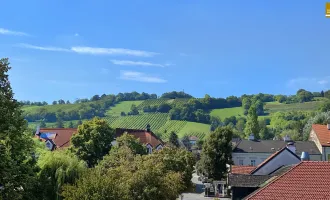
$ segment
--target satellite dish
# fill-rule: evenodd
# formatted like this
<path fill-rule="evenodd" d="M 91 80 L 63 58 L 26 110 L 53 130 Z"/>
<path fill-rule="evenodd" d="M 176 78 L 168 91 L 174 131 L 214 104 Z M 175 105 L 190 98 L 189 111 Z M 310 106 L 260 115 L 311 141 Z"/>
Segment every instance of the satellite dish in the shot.
<path fill-rule="evenodd" d="M 40 131 L 40 126 L 38 124 L 37 129 L 35 134 L 38 135 Z"/>

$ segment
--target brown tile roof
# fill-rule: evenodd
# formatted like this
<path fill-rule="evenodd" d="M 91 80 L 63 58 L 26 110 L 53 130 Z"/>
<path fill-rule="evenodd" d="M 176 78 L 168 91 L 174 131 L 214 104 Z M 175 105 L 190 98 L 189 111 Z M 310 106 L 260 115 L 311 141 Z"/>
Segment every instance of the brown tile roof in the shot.
<path fill-rule="evenodd" d="M 330 146 L 330 130 L 327 129 L 327 125 L 314 124 L 313 123 L 312 128 L 316 134 L 318 139 L 322 146 Z"/>
<path fill-rule="evenodd" d="M 266 164 L 277 156 L 282 152 L 285 150 L 289 151 L 291 153 L 296 157 L 297 157 L 298 161 L 299 160 L 301 159 L 294 153 L 287 148 L 285 147 L 284 147 L 278 151 L 274 153 L 266 159 L 261 163 L 253 170 L 251 171 L 251 175 L 252 174 L 256 172 Z"/>
<path fill-rule="evenodd" d="M 278 177 L 265 186 L 259 189 L 245 198 L 251 200 L 270 200 L 283 199 L 287 200 L 294 199 L 330 199 L 330 172 L 330 162 L 322 161 L 303 161 L 292 168 L 282 175 Z"/>
<path fill-rule="evenodd" d="M 116 131 L 115 137 L 119 137 L 126 132 L 131 135 L 132 135 L 140 140 L 141 143 L 145 144 L 149 144 L 154 148 L 161 144 L 164 145 L 164 142 L 159 138 L 152 132 L 149 132 L 145 130 L 129 129 L 125 129 L 117 128 Z"/>
<path fill-rule="evenodd" d="M 70 146 L 70 140 L 72 136 L 77 130 L 78 129 L 72 128 L 41 128 L 39 132 L 42 133 L 54 133 L 56 134 L 54 139 L 52 139 L 52 140 L 56 146 L 56 148 L 61 148 Z"/>
<path fill-rule="evenodd" d="M 251 174 L 249 173 L 257 167 L 251 166 L 246 166 L 232 165 L 231 172 L 233 174 Z"/>

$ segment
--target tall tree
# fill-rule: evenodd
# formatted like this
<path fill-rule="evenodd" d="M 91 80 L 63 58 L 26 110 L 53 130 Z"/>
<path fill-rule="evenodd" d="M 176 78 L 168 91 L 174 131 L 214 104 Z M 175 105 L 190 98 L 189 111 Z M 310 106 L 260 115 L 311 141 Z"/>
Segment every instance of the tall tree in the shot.
<path fill-rule="evenodd" d="M 56 128 L 64 128 L 64 123 L 62 119 L 63 118 L 58 118 L 56 122 L 56 126 L 55 124 Z"/>
<path fill-rule="evenodd" d="M 180 146 L 179 143 L 178 137 L 176 133 L 173 131 L 170 133 L 169 141 L 170 145 L 174 147 L 179 147 Z"/>
<path fill-rule="evenodd" d="M 248 113 L 247 120 L 244 131 L 247 138 L 250 134 L 255 134 L 253 135 L 257 138 L 259 138 L 259 128 L 258 117 L 255 105 L 252 105 L 249 110 Z"/>
<path fill-rule="evenodd" d="M 197 165 L 198 172 L 199 170 L 202 174 L 210 179 L 216 180 L 220 180 L 225 177 L 227 172 L 227 168 L 226 164 L 232 164 L 232 147 L 231 143 L 233 134 L 232 129 L 225 127 L 219 127 L 212 133 L 209 136 L 204 143 L 201 155 L 201 158 Z"/>
<path fill-rule="evenodd" d="M 38 175 L 40 186 L 40 194 L 44 200 L 58 200 L 63 198 L 60 195 L 62 188 L 63 184 L 73 184 L 82 174 L 86 169 L 86 164 L 82 161 L 81 161 L 74 155 L 62 150 L 57 151 L 51 151 L 53 152 L 48 151 L 40 156 L 38 163 L 39 168 L 40 166 L 40 171 Z"/>
<path fill-rule="evenodd" d="M 2 189 L 0 189 L 0 199 L 31 199 L 32 194 L 27 194 L 33 186 L 33 182 L 35 175 L 33 171 L 34 169 L 34 164 L 32 156 L 33 148 L 33 141 L 27 131 L 27 124 L 23 117 L 20 103 L 12 96 L 14 95 L 8 78 L 8 72 L 11 68 L 7 58 L 0 59 L 0 134 L 0 185 Z"/>
<path fill-rule="evenodd" d="M 323 90 L 320 92 L 322 98 L 323 96 L 324 98 L 324 91 Z"/>
<path fill-rule="evenodd" d="M 132 153 L 135 154 L 143 155 L 147 154 L 147 150 L 145 146 L 140 143 L 139 139 L 136 138 L 132 135 L 125 133 L 121 136 L 116 138 L 116 145 L 113 147 L 119 148 L 125 146 L 131 149 Z"/>
<path fill-rule="evenodd" d="M 115 130 L 111 128 L 105 120 L 97 118 L 93 118 L 92 120 L 83 122 L 83 124 L 79 126 L 77 132 L 71 139 L 71 145 L 70 150 L 87 163 L 89 167 L 93 167 L 98 161 L 102 159 L 104 155 L 108 154 L 111 147 L 111 143 L 114 139 Z"/>

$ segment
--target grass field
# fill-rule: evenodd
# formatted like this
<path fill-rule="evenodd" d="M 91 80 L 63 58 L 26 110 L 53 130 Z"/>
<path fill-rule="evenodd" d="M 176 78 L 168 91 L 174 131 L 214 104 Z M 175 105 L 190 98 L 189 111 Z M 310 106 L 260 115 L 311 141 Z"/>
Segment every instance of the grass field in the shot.
<path fill-rule="evenodd" d="M 227 118 L 233 116 L 244 116 L 243 109 L 242 107 L 235 107 L 231 108 L 217 109 L 213 109 L 210 114 L 211 116 L 218 117 L 221 119 Z"/>
<path fill-rule="evenodd" d="M 324 102 L 322 101 L 314 101 L 310 102 L 300 103 L 286 104 L 275 102 L 269 102 L 265 104 L 264 108 L 265 112 L 270 113 L 278 112 L 297 111 L 299 110 L 304 111 L 310 111 L 317 110 L 319 106 Z"/>
<path fill-rule="evenodd" d="M 135 104 L 137 106 L 138 106 L 144 101 L 124 101 L 122 102 L 121 102 L 117 104 L 113 107 L 110 108 L 106 113 L 106 115 L 111 116 L 120 116 L 121 111 L 126 113 L 130 111 L 132 105 Z"/>

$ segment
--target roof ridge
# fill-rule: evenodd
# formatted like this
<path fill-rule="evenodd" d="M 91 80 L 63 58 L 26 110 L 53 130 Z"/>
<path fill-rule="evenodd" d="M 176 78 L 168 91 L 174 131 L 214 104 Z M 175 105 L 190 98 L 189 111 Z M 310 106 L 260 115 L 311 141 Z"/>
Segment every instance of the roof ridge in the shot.
<path fill-rule="evenodd" d="M 297 164 L 287 171 L 273 180 L 265 186 L 261 188 L 260 188 L 254 192 L 250 194 L 246 197 L 245 196 L 244 200 L 247 200 L 260 192 L 268 187 L 282 177 L 289 173 L 297 167 L 303 163 L 304 162 L 301 162 Z"/>

